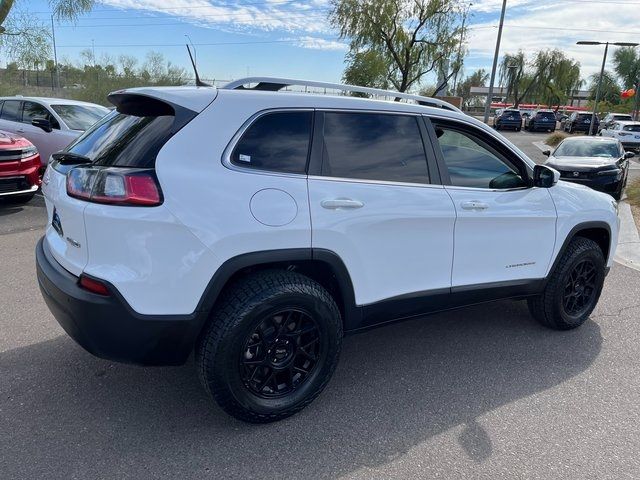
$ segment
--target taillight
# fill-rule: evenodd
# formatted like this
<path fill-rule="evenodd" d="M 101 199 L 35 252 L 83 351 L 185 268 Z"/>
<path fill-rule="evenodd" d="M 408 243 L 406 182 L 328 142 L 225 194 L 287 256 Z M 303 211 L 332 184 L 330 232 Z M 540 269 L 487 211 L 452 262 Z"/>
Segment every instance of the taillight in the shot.
<path fill-rule="evenodd" d="M 147 169 L 136 169 L 114 168 L 77 167 L 70 170 L 67 174 L 67 192 L 69 196 L 96 203 L 116 205 L 141 206 L 156 206 L 162 204 L 162 193 L 154 171 Z"/>
<path fill-rule="evenodd" d="M 79 281 L 80 286 L 89 291 L 93 293 L 105 296 L 109 296 L 110 292 L 107 286 L 102 282 L 98 280 L 88 277 L 84 275 L 81 275 Z"/>

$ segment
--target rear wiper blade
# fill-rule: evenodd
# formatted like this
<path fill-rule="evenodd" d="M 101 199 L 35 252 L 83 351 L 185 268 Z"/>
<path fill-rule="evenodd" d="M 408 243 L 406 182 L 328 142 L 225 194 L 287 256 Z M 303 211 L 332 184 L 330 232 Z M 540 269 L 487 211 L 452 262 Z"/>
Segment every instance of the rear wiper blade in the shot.
<path fill-rule="evenodd" d="M 92 160 L 86 156 L 75 153 L 69 152 L 59 152 L 52 154 L 52 159 L 56 161 L 62 165 L 77 165 L 89 163 L 92 163 Z"/>

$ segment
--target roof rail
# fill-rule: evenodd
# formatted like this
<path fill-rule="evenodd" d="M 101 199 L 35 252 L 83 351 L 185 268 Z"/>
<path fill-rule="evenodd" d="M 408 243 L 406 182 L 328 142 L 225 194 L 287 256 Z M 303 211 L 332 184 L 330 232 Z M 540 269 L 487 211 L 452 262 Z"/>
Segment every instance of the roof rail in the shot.
<path fill-rule="evenodd" d="M 275 92 L 287 87 L 294 86 L 300 86 L 339 90 L 345 92 L 354 92 L 414 101 L 420 105 L 440 108 L 462 113 L 458 108 L 449 103 L 439 99 L 381 89 L 341 84 L 316 81 L 290 79 L 286 78 L 261 77 L 248 77 L 229 82 L 221 89 L 234 90 L 258 90 Z M 257 84 L 253 87 L 245 87 L 250 84 Z"/>

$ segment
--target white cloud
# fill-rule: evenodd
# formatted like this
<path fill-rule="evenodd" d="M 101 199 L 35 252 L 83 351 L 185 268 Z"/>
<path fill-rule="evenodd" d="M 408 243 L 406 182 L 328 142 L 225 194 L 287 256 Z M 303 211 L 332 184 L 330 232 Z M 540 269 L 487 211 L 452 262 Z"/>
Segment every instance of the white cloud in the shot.
<path fill-rule="evenodd" d="M 327 21 L 327 2 L 323 0 L 301 1 L 269 0 L 265 2 L 241 2 L 237 0 L 230 2 L 211 2 L 204 0 L 102 0 L 103 4 L 114 7 L 135 10 L 140 10 L 156 14 L 164 14 L 180 18 L 187 22 L 202 26 L 223 27 L 228 30 L 245 31 L 249 30 L 264 31 L 278 31 L 316 33 L 328 32 L 329 28 Z"/>
<path fill-rule="evenodd" d="M 309 36 L 303 36 L 296 39 L 286 39 L 288 40 L 292 40 L 297 46 L 308 49 L 332 51 L 344 51 L 348 50 L 348 45 L 342 42 L 333 40 L 327 40 L 327 39 Z"/>
<path fill-rule="evenodd" d="M 637 31 L 637 26 L 640 22 L 640 10 L 637 4 L 619 2 L 615 4 L 569 2 L 549 2 L 542 8 L 529 8 L 511 9 L 511 0 L 507 12 L 501 45 L 501 54 L 508 52 L 513 53 L 520 49 L 530 54 L 541 49 L 558 48 L 581 63 L 583 78 L 600 70 L 604 46 L 576 46 L 577 40 L 616 41 L 637 41 L 639 36 L 628 32 Z M 498 14 L 494 21 L 474 24 L 470 32 L 469 45 L 470 53 L 477 65 L 483 63 L 490 69 L 497 33 Z M 612 70 L 612 47 L 609 52 L 607 68 Z M 490 0 L 490 4 L 498 1 Z"/>

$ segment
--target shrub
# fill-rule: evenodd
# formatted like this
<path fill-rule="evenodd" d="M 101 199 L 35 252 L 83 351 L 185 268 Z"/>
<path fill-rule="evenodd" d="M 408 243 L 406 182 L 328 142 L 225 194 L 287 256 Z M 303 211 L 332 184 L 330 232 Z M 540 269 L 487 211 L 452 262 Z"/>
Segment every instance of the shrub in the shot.
<path fill-rule="evenodd" d="M 563 132 L 555 132 L 550 135 L 549 135 L 545 141 L 546 144 L 553 147 L 557 146 L 561 141 L 570 136 L 570 135 L 567 134 Z"/>

